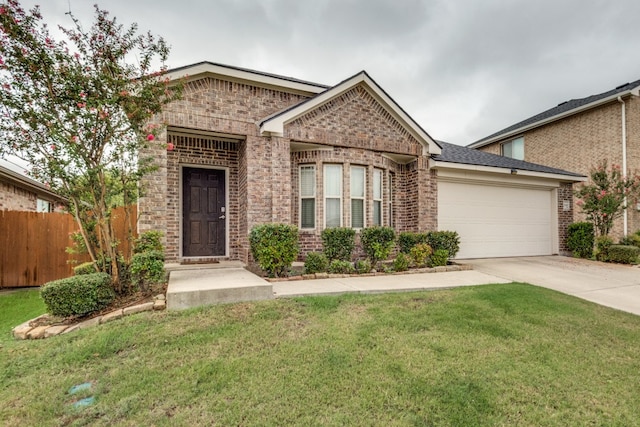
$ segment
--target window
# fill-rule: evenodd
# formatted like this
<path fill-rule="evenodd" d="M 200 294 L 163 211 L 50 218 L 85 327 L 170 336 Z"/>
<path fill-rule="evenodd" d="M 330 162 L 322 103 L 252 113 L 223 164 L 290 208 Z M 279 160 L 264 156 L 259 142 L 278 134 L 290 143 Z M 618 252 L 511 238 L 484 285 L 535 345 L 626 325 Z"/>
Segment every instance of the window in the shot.
<path fill-rule="evenodd" d="M 376 226 L 382 226 L 382 200 L 383 196 L 382 187 L 382 170 L 378 169 L 374 169 L 373 178 L 373 224 Z"/>
<path fill-rule="evenodd" d="M 389 171 L 388 178 L 388 224 L 390 227 L 394 227 L 394 222 L 393 201 L 393 185 L 395 181 L 394 174 Z"/>
<path fill-rule="evenodd" d="M 37 203 L 37 209 L 36 207 L 37 212 L 44 212 L 48 213 L 49 212 L 53 212 L 53 204 L 52 202 L 37 198 Z"/>
<path fill-rule="evenodd" d="M 365 176 L 366 170 L 364 167 L 354 166 L 351 169 L 350 184 L 351 206 L 351 227 L 357 229 L 365 227 L 365 190 L 366 186 L 365 181 Z"/>
<path fill-rule="evenodd" d="M 502 144 L 502 156 L 513 158 L 519 160 L 524 160 L 524 137 L 520 137 L 509 142 Z"/>
<path fill-rule="evenodd" d="M 324 184 L 325 210 L 325 227 L 342 227 L 342 165 L 329 164 L 324 166 Z"/>
<path fill-rule="evenodd" d="M 300 227 L 303 229 L 311 229 L 315 228 L 315 217 L 316 185 L 316 174 L 315 165 L 300 166 Z"/>

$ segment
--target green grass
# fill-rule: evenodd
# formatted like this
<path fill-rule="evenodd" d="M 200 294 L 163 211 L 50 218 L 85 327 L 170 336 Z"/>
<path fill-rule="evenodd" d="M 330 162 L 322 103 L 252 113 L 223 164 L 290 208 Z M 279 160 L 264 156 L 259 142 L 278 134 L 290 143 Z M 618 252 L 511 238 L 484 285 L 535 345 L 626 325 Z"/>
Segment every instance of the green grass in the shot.
<path fill-rule="evenodd" d="M 5 343 L 0 349 L 0 425 L 182 426 L 205 425 L 315 426 L 334 425 L 393 426 L 582 426 L 586 425 L 629 426 L 640 424 L 640 318 L 530 285 L 511 283 L 433 292 L 301 298 L 227 305 L 181 312 L 143 313 L 101 326 L 46 340 Z M 94 396 L 97 403 L 81 410 L 70 406 L 77 398 Z M 91 381 L 92 389 L 73 397 L 67 393 L 71 386 Z"/>
<path fill-rule="evenodd" d="M 39 289 L 27 289 L 25 290 L 6 291 L 0 292 L 0 345 L 7 341 L 13 340 L 11 329 L 16 326 L 26 321 L 34 318 L 46 312 L 46 308 L 44 303 L 40 296 Z"/>

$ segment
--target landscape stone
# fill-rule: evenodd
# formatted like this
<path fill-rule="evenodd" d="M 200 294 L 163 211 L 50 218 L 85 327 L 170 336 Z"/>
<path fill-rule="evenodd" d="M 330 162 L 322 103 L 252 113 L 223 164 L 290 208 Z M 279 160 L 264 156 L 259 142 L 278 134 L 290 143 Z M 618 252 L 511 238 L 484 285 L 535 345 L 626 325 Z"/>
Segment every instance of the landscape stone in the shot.
<path fill-rule="evenodd" d="M 163 300 L 157 300 L 155 301 L 153 306 L 153 310 L 162 310 L 166 309 L 166 302 L 163 298 Z"/>
<path fill-rule="evenodd" d="M 27 333 L 31 331 L 34 328 L 29 325 L 30 321 L 28 321 L 24 323 L 13 328 L 13 334 L 16 339 L 18 339 L 22 340 L 27 339 Z"/>
<path fill-rule="evenodd" d="M 46 326 L 39 326 L 34 328 L 30 331 L 27 334 L 27 338 L 30 339 L 39 339 L 44 337 L 44 332 L 45 334 L 46 329 L 50 327 L 49 325 L 44 325 Z"/>
<path fill-rule="evenodd" d="M 141 312 L 148 311 L 152 310 L 153 308 L 154 303 L 152 302 L 149 302 L 145 303 L 129 307 L 123 309 L 123 313 L 125 316 Z"/>
<path fill-rule="evenodd" d="M 101 317 L 100 324 L 103 324 L 110 321 L 118 319 L 123 317 L 123 309 L 119 309 L 104 315 Z"/>
<path fill-rule="evenodd" d="M 44 338 L 47 338 L 61 334 L 61 333 L 69 327 L 68 325 L 57 325 L 53 326 L 49 326 L 45 331 L 44 334 Z"/>

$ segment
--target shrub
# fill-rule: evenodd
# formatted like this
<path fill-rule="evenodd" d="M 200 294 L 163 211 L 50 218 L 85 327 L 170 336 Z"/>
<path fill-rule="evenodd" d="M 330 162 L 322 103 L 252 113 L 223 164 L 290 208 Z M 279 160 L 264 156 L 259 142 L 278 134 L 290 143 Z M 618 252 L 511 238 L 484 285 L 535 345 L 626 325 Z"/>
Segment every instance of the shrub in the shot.
<path fill-rule="evenodd" d="M 402 272 L 408 270 L 410 262 L 410 261 L 409 257 L 405 254 L 401 252 L 399 252 L 393 263 L 393 267 L 394 271 L 398 272 Z"/>
<path fill-rule="evenodd" d="M 115 294 L 112 288 L 110 275 L 105 273 L 91 273 L 58 280 L 45 284 L 41 291 L 41 295 L 47 307 L 49 313 L 56 316 L 80 316 L 101 310 L 109 305 L 115 299 Z"/>
<path fill-rule="evenodd" d="M 329 261 L 337 260 L 350 261 L 355 245 L 355 230 L 351 228 L 341 227 L 335 227 L 322 230 L 321 236 L 323 243 L 323 251 Z"/>
<path fill-rule="evenodd" d="M 96 270 L 95 263 L 90 261 L 81 264 L 73 268 L 74 272 L 74 275 L 78 276 L 79 275 L 84 275 L 89 274 L 96 273 Z"/>
<path fill-rule="evenodd" d="M 449 252 L 445 249 L 436 249 L 430 257 L 428 263 L 430 267 L 446 266 L 448 261 L 449 256 Z"/>
<path fill-rule="evenodd" d="M 322 272 L 326 272 L 329 264 L 327 257 L 323 253 L 315 252 L 309 252 L 306 257 L 304 267 L 306 274 L 312 274 Z"/>
<path fill-rule="evenodd" d="M 249 235 L 250 247 L 252 255 L 261 268 L 271 277 L 284 277 L 288 272 L 298 253 L 298 232 L 297 227 L 286 224 L 264 224 L 253 227 Z"/>
<path fill-rule="evenodd" d="M 160 231 L 151 230 L 143 233 L 134 241 L 134 245 L 133 252 L 134 254 L 152 251 L 158 251 L 163 252 L 164 250 L 161 240 L 163 235 Z"/>
<path fill-rule="evenodd" d="M 637 233 L 621 238 L 619 244 L 622 245 L 628 245 L 633 246 L 640 247 L 640 235 Z"/>
<path fill-rule="evenodd" d="M 363 250 L 375 268 L 379 261 L 387 259 L 394 246 L 395 240 L 395 232 L 393 228 L 376 226 L 362 229 L 361 234 L 361 242 Z"/>
<path fill-rule="evenodd" d="M 358 274 L 363 274 L 371 272 L 372 268 L 371 264 L 369 260 L 357 260 L 355 264 L 355 269 Z"/>
<path fill-rule="evenodd" d="M 577 222 L 569 225 L 568 230 L 567 245 L 568 249 L 572 252 L 575 257 L 585 258 L 589 258 L 593 255 L 594 237 L 594 228 L 592 222 Z"/>
<path fill-rule="evenodd" d="M 632 245 L 611 245 L 608 249 L 607 260 L 610 262 L 628 264 L 634 264 L 638 262 L 638 258 L 640 254 L 640 248 L 636 246 Z"/>
<path fill-rule="evenodd" d="M 429 258 L 433 253 L 432 247 L 425 243 L 419 243 L 411 248 L 410 253 L 412 259 L 414 263 L 417 267 L 423 267 L 427 265 Z"/>
<path fill-rule="evenodd" d="M 163 283 L 166 279 L 164 267 L 164 254 L 162 251 L 154 250 L 149 250 L 141 253 L 136 253 L 132 256 L 129 271 L 131 276 L 132 284 L 137 286 L 146 292 L 149 284 Z"/>
<path fill-rule="evenodd" d="M 446 250 L 449 258 L 454 258 L 459 250 L 460 239 L 458 233 L 454 231 L 432 231 L 427 234 L 427 242 L 432 248 L 435 252 L 441 249 Z"/>
<path fill-rule="evenodd" d="M 608 261 L 608 253 L 609 249 L 613 244 L 613 240 L 608 236 L 599 236 L 596 238 L 595 249 L 595 255 L 597 260 L 602 261 Z"/>
<path fill-rule="evenodd" d="M 401 232 L 398 237 L 398 245 L 401 253 L 409 254 L 412 247 L 413 247 L 417 244 L 426 243 L 428 237 L 427 233 Z"/>
<path fill-rule="evenodd" d="M 328 268 L 328 272 L 334 274 L 352 274 L 356 271 L 353 265 L 350 261 L 336 260 L 331 261 Z"/>

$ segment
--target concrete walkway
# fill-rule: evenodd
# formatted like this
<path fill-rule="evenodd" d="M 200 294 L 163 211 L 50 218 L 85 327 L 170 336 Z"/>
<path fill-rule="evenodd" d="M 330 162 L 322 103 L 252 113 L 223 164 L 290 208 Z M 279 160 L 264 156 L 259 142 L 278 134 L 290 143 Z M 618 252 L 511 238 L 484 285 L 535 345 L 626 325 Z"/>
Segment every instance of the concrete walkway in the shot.
<path fill-rule="evenodd" d="M 558 291 L 606 306 L 638 315 L 640 315 L 640 267 L 599 262 L 560 256 L 541 256 L 539 257 L 495 258 L 468 260 L 463 261 L 473 266 L 474 270 L 512 281 L 524 282 Z"/>

